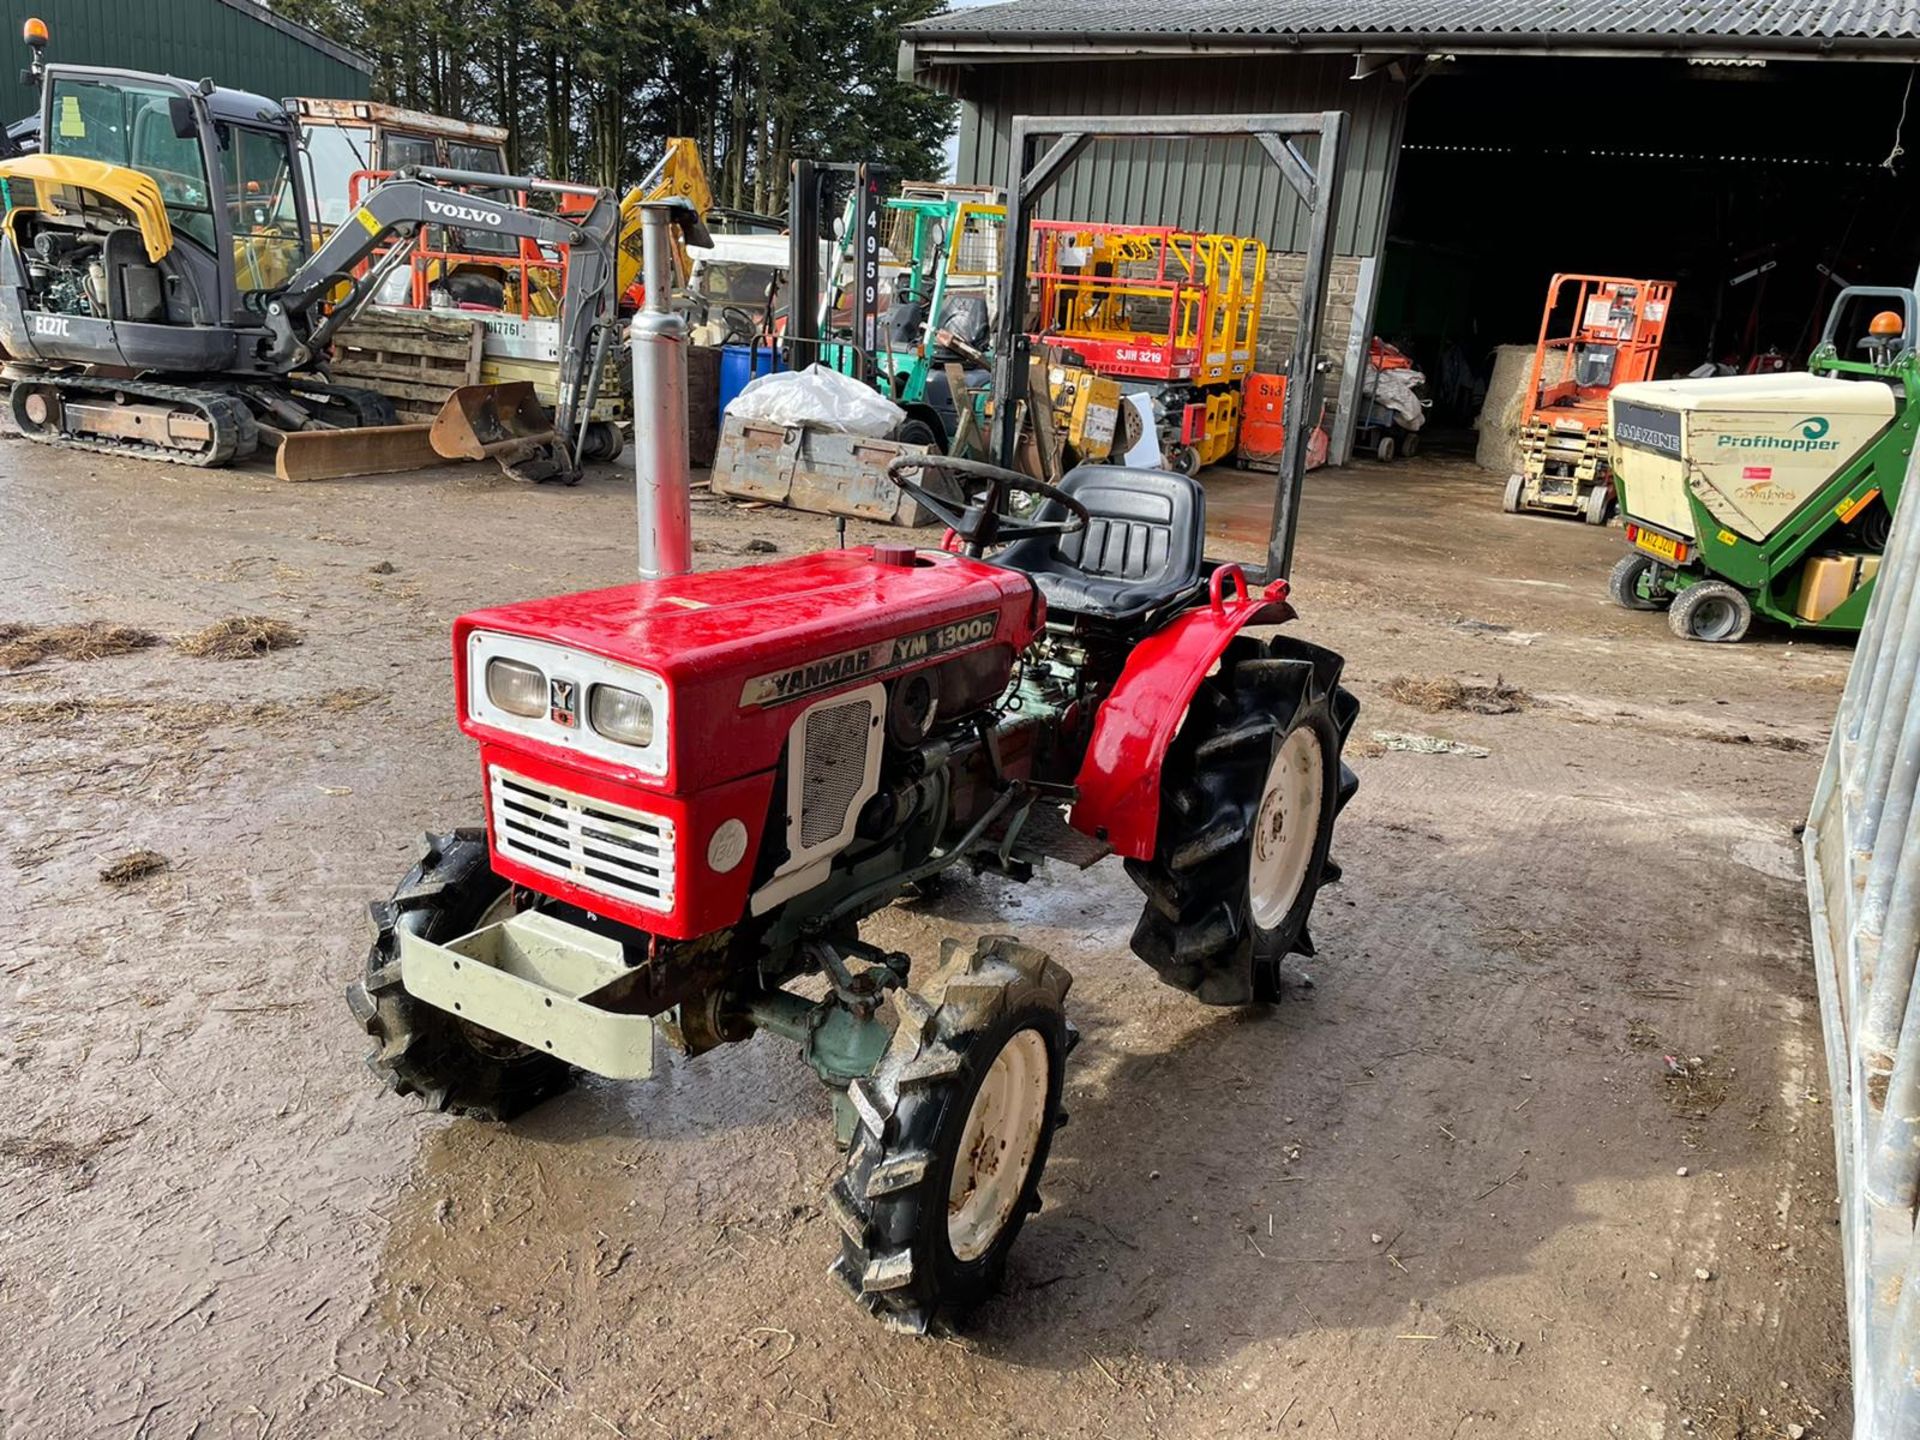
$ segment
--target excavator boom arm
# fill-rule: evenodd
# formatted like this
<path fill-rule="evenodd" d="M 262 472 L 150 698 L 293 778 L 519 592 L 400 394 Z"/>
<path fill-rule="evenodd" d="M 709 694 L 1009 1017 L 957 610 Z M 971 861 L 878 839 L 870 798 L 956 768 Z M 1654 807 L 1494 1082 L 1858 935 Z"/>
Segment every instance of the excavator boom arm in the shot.
<path fill-rule="evenodd" d="M 619 214 L 610 191 L 537 179 L 422 167 L 407 170 L 376 186 L 269 303 L 266 316 L 274 359 L 290 370 L 311 362 L 313 356 L 371 297 L 374 286 L 352 279 L 352 271 L 393 237 L 409 238 L 425 225 L 440 225 L 530 240 L 544 246 L 568 246 L 570 255 L 560 314 L 559 361 L 555 431 L 568 438 L 586 417 L 579 412 L 584 381 L 595 351 L 594 331 L 614 315 L 615 235 Z M 457 190 L 454 186 L 591 195 L 594 203 L 583 215 L 560 216 Z M 350 294 L 322 316 L 325 299 L 345 278 L 353 284 Z"/>
<path fill-rule="evenodd" d="M 617 293 L 625 295 L 640 278 L 643 263 L 641 206 L 644 202 L 671 199 L 684 202 L 691 220 L 697 225 L 713 206 L 712 190 L 695 142 L 687 137 L 671 137 L 660 160 L 623 198 L 620 205 Z M 694 244 L 708 244 L 706 235 L 682 218 L 673 237 L 674 255 L 680 285 L 690 280 L 692 263 L 687 246 L 687 234 L 692 234 Z"/>

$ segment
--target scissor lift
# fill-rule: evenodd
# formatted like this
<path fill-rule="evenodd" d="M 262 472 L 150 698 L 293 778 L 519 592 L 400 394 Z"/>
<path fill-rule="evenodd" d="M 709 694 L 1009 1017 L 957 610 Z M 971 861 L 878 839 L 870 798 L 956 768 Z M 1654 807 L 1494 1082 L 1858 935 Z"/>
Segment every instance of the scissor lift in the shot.
<path fill-rule="evenodd" d="M 1254 237 L 1188 231 L 1168 226 L 1095 225 L 1076 221 L 1036 221 L 1033 225 L 1034 260 L 1030 274 L 1039 287 L 1039 325 L 1033 342 L 1078 354 L 1090 371 L 1120 380 L 1123 389 L 1148 395 L 1167 467 L 1189 473 L 1230 455 L 1238 441 L 1242 383 L 1253 368 L 1265 286 L 1267 248 Z"/>
<path fill-rule="evenodd" d="M 1519 431 L 1521 469 L 1509 478 L 1503 500 L 1505 511 L 1538 510 L 1576 515 L 1596 525 L 1605 524 L 1616 503 L 1608 454 L 1607 397 L 1616 385 L 1652 379 L 1674 290 L 1671 282 L 1584 275 L 1554 275 L 1550 284 Z M 1572 329 L 1562 336 L 1550 336 L 1557 315 L 1564 315 L 1563 296 L 1573 292 Z M 1564 357 L 1558 379 L 1547 380 L 1548 362 L 1552 355 Z"/>

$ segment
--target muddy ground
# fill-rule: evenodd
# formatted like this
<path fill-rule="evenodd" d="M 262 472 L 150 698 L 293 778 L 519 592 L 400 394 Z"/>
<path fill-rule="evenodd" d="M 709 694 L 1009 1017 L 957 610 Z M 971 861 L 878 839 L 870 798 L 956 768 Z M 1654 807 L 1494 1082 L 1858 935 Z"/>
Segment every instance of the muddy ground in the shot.
<path fill-rule="evenodd" d="M 1007 1292 L 958 1337 L 916 1341 L 879 1332 L 824 1276 L 836 1232 L 819 1205 L 836 1164 L 823 1093 L 784 1043 L 762 1036 L 626 1088 L 594 1082 L 505 1129 L 430 1116 L 376 1088 L 340 994 L 363 960 L 366 902 L 391 890 L 425 827 L 478 823 L 479 768 L 453 722 L 447 647 L 453 617 L 480 604 L 624 580 L 633 560 L 631 489 L 612 472 L 571 491 L 521 489 L 477 468 L 289 488 L 269 478 L 54 454 L 0 442 L 0 624 L 111 620 L 173 637 L 236 614 L 289 621 L 305 642 L 242 661 L 188 657 L 167 645 L 0 672 L 0 1418 L 13 1437 L 351 1437 L 1296 1436 L 1845 1436 L 1850 1421 L 1830 1129 L 1795 844 L 1849 651 L 1767 632 L 1733 649 L 1686 645 L 1603 598 L 1620 532 L 1498 513 L 1499 477 L 1439 460 L 1313 476 L 1296 575 L 1301 632 L 1343 651 L 1364 709 L 1354 749 L 1362 786 L 1335 843 L 1347 875 L 1321 902 L 1311 986 L 1273 1010 L 1222 1013 L 1161 987 L 1125 948 L 1138 898 L 1116 864 L 1030 886 L 968 881 L 879 917 L 885 942 L 930 952 L 943 934 L 1013 929 L 1071 967 L 1081 1046 L 1039 1214 L 1016 1249 Z M 698 503 L 702 564 L 735 564 L 830 543 L 829 521 Z M 1531 701 L 1508 713 L 1425 712 L 1385 698 L 1396 676 L 1517 686 Z M 1258 552 L 1260 491 L 1224 475 L 1214 491 L 1225 551 Z M 1375 734 L 1438 736 L 1485 748 L 1484 758 L 1387 750 Z M 101 869 L 145 848 L 166 867 L 113 885 Z"/>

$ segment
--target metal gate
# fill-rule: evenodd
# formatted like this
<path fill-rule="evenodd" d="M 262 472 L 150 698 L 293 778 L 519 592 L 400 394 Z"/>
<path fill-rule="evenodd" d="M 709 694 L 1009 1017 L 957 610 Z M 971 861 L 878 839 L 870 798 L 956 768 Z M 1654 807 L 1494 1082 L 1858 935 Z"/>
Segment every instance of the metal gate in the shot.
<path fill-rule="evenodd" d="M 1920 1240 L 1914 1225 L 1920 1194 L 1920 989 L 1914 983 L 1920 936 L 1920 706 L 1913 687 L 1920 664 L 1920 512 L 1918 504 L 1899 513 L 1845 688 L 1803 839 L 1810 915 L 1834 1117 L 1856 1415 L 1855 1440 L 1888 1440 L 1920 1434 Z"/>
<path fill-rule="evenodd" d="M 1319 347 L 1334 244 L 1333 219 L 1338 211 L 1347 129 L 1346 111 L 1328 111 L 1310 114 L 1263 114 L 1014 116 L 1008 153 L 1006 262 L 1001 272 L 994 345 L 997 463 L 1015 467 L 1019 404 L 1026 392 L 1031 340 L 1019 322 L 1025 309 L 1033 237 L 1031 226 L 1038 202 L 1092 142 L 1149 139 L 1199 141 L 1239 136 L 1258 143 L 1306 210 L 1309 224 L 1304 280 L 1295 299 L 1297 323 L 1285 405 L 1285 424 L 1267 561 L 1259 579 L 1285 578 L 1290 572 L 1320 361 Z M 1052 136 L 1051 146 L 1036 156 L 1037 142 Z"/>

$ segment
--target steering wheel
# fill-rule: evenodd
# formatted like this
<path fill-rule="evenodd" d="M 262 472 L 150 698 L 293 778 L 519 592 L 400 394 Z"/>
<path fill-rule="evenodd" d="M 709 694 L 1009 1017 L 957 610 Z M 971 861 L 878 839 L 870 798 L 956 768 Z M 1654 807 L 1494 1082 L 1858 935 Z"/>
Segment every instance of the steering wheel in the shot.
<path fill-rule="evenodd" d="M 1059 536 L 1084 530 L 1091 522 L 1091 514 L 1080 501 L 1056 487 L 1016 471 L 978 461 L 929 453 L 900 455 L 886 467 L 889 479 L 955 532 L 974 558 L 995 546 L 1038 536 Z M 1015 514 L 1004 508 L 1008 493 L 1030 493 L 1046 500 L 1056 500 L 1071 513 L 1061 520 L 1031 520 Z M 964 501 L 928 490 L 923 484 L 905 478 L 908 471 L 936 472 L 955 480 Z"/>
<path fill-rule="evenodd" d="M 759 331 L 760 325 L 753 315 L 741 307 L 725 306 L 720 313 L 726 326 L 728 343 L 749 343 Z"/>

